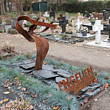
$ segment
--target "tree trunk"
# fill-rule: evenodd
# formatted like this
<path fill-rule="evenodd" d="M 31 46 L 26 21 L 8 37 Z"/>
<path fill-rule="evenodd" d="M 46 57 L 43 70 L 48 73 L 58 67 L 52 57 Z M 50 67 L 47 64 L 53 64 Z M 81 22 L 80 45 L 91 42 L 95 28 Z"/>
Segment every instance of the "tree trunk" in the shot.
<path fill-rule="evenodd" d="M 23 14 L 23 9 L 22 0 L 16 0 L 17 13 L 20 15 Z"/>
<path fill-rule="evenodd" d="M 0 4 L 1 2 L 1 15 L 4 15 L 5 13 L 4 1 L 5 0 L 1 0 Z"/>
<path fill-rule="evenodd" d="M 8 12 L 7 5 L 7 0 L 4 0 L 4 7 L 6 12 Z"/>

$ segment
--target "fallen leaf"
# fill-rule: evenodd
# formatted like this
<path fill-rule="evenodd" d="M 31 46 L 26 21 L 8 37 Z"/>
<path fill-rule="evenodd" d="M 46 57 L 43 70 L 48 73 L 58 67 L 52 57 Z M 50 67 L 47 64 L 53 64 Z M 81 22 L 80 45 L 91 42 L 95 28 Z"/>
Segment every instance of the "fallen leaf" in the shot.
<path fill-rule="evenodd" d="M 2 99 L 0 102 L 0 104 L 3 104 L 4 103 Z"/>
<path fill-rule="evenodd" d="M 6 95 L 10 93 L 11 92 L 7 91 L 2 93 Z"/>
<path fill-rule="evenodd" d="M 44 65 L 48 64 L 46 63 L 48 62 L 43 62 Z"/>
<path fill-rule="evenodd" d="M 2 100 L 1 99 L 0 104 L 2 104 L 9 101 L 9 99 L 7 98 Z"/>
<path fill-rule="evenodd" d="M 107 82 L 104 86 L 104 88 L 108 88 L 109 86 L 109 84 Z"/>
<path fill-rule="evenodd" d="M 37 94 L 31 94 L 31 96 L 32 98 L 36 98 L 37 96 Z"/>
<path fill-rule="evenodd" d="M 4 103 L 9 101 L 9 99 L 7 98 L 5 99 L 3 99 L 3 101 Z"/>
<path fill-rule="evenodd" d="M 26 88 L 21 88 L 22 91 L 26 91 L 28 89 Z"/>
<path fill-rule="evenodd" d="M 60 110 L 60 106 L 53 106 L 52 109 L 55 110 Z"/>

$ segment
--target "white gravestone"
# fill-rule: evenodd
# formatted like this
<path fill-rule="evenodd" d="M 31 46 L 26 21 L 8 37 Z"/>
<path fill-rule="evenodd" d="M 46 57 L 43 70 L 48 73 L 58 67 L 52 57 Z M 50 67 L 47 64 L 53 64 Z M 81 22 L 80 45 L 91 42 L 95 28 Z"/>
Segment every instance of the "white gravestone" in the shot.
<path fill-rule="evenodd" d="M 101 24 L 101 20 L 96 20 L 94 26 L 93 27 L 93 31 L 96 32 L 95 37 L 95 42 L 96 44 L 100 44 L 101 42 L 101 30 L 103 30 L 103 25 Z"/>
<path fill-rule="evenodd" d="M 82 21 L 78 18 L 75 24 L 76 30 L 78 33 L 80 30 L 80 28 L 82 24 Z"/>
<path fill-rule="evenodd" d="M 48 12 L 45 12 L 43 16 L 47 18 L 49 18 L 49 16 Z"/>

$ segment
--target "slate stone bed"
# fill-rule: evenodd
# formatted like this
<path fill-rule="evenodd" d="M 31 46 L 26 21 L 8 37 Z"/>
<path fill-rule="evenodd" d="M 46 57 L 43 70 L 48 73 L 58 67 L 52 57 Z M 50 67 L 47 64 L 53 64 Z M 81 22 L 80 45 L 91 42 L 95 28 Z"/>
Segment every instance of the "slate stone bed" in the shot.
<path fill-rule="evenodd" d="M 39 80 L 43 83 L 50 87 L 52 87 L 56 89 L 57 90 L 58 88 L 57 83 L 62 80 L 65 80 L 65 78 L 69 77 L 74 74 L 78 72 L 80 72 L 86 68 L 86 66 L 80 67 L 73 67 L 67 64 L 64 64 L 64 65 L 62 63 L 58 65 L 58 64 L 54 62 L 54 63 L 47 62 L 49 61 L 47 60 L 45 61 L 45 65 L 44 63 L 43 66 L 42 70 L 36 71 L 34 70 L 35 60 L 34 58 L 29 58 L 27 61 L 27 58 L 19 61 L 16 61 L 16 59 L 13 61 L 9 63 L 3 63 L 5 62 L 0 63 L 0 67 L 2 66 L 6 66 L 11 69 L 14 69 L 20 73 L 27 75 Z M 93 84 L 88 86 L 80 91 L 79 95 L 75 95 L 77 96 L 77 100 L 79 101 L 81 105 L 84 105 L 85 104 L 85 100 L 87 100 L 87 101 L 102 91 L 101 88 L 103 85 L 100 83 L 95 83 Z M 39 108 L 39 110 L 48 110 L 50 109 L 49 106 L 42 102 L 40 102 L 38 101 L 36 105 L 37 108 Z M 20 90 L 16 88 L 18 87 L 12 86 L 12 90 L 18 92 L 14 92 L 14 94 L 12 98 L 13 99 L 15 99 L 15 97 L 20 97 L 20 94 L 18 93 L 21 93 L 23 92 Z M 24 94 L 24 97 L 25 95 L 28 96 L 28 94 Z M 68 68 L 65 68 L 66 66 Z M 3 97 L 5 96 L 3 95 L 2 95 Z M 22 96 L 23 94 L 21 94 Z M 10 95 L 9 97 L 11 97 Z M 47 109 L 44 109 L 45 108 Z M 64 66 L 65 65 L 65 67 Z"/>
<path fill-rule="evenodd" d="M 25 60 L 23 61 L 15 64 L 11 64 L 16 67 L 17 67 L 17 69 L 21 72 L 26 73 L 24 74 L 29 74 L 33 77 L 38 79 L 49 86 L 55 85 L 53 86 L 56 87 L 57 90 L 57 83 L 62 80 L 64 80 L 69 77 L 73 75 L 74 74 L 76 73 L 74 72 L 75 73 L 60 68 L 60 69 L 54 67 L 54 65 L 51 65 L 47 64 L 43 65 L 43 66 L 42 70 L 36 71 L 33 69 L 35 64 L 34 63 L 34 59 L 33 61 L 31 60 Z M 82 101 L 86 98 L 88 98 L 88 99 L 97 94 L 101 92 L 100 86 L 101 88 L 102 86 L 102 84 L 98 83 L 94 83 L 90 85 L 81 90 L 78 96 L 78 100 L 82 103 L 84 102 Z"/>
<path fill-rule="evenodd" d="M 65 77 L 69 77 L 73 74 L 72 73 L 66 70 L 60 69 L 55 68 L 53 65 L 45 64 L 43 66 L 42 70 L 35 71 L 34 68 L 35 64 L 34 62 L 36 61 L 32 60 L 24 60 L 24 61 L 16 63 L 11 64 L 10 66 L 15 67 L 18 71 L 26 74 L 30 74 L 32 77 L 36 78 L 49 85 L 53 84 L 53 83 L 55 84 L 63 79 L 67 78 Z"/>
<path fill-rule="evenodd" d="M 76 33 L 72 34 L 54 34 L 56 35 L 49 34 L 43 35 L 45 34 L 41 34 L 42 36 L 48 39 L 56 42 L 69 43 L 73 44 L 81 42 L 84 42 L 84 40 L 92 40 L 96 37 L 95 36 L 87 37 L 78 37 Z"/>

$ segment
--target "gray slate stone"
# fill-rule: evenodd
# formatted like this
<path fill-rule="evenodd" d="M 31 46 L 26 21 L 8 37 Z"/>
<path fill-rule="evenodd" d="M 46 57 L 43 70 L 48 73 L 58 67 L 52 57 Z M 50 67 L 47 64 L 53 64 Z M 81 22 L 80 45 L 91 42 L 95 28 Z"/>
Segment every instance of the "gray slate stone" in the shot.
<path fill-rule="evenodd" d="M 26 70 L 34 68 L 35 64 L 36 63 L 27 63 L 29 64 L 24 64 L 20 65 L 20 69 L 21 68 Z"/>
<path fill-rule="evenodd" d="M 59 74 L 57 75 L 67 78 L 65 77 L 70 77 L 72 75 L 70 74 L 69 73 L 69 72 L 62 69 L 56 69 L 52 72 Z"/>
<path fill-rule="evenodd" d="M 60 82 L 61 81 L 66 79 L 62 77 L 61 77 L 56 77 L 56 83 Z"/>
<path fill-rule="evenodd" d="M 34 61 L 30 59 L 29 60 L 25 60 L 21 63 L 23 64 L 27 64 L 35 62 Z"/>
<path fill-rule="evenodd" d="M 58 75 L 53 73 L 52 71 L 46 70 L 38 70 L 40 71 L 35 71 L 33 72 L 34 76 L 38 77 L 39 78 L 48 79 L 57 77 Z"/>
<path fill-rule="evenodd" d="M 53 71 L 53 65 L 50 65 L 46 64 L 48 65 L 43 65 L 42 69 L 43 67 L 43 70 L 45 70 Z"/>
<path fill-rule="evenodd" d="M 28 73 L 26 74 L 33 72 L 34 70 L 33 69 L 25 70 L 24 69 L 20 71 L 23 73 Z"/>

